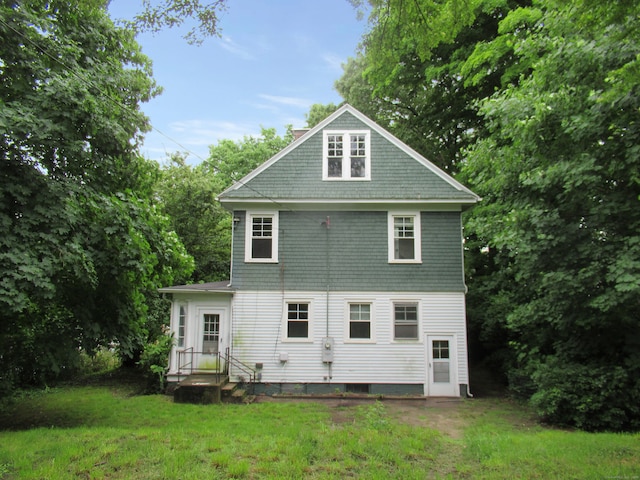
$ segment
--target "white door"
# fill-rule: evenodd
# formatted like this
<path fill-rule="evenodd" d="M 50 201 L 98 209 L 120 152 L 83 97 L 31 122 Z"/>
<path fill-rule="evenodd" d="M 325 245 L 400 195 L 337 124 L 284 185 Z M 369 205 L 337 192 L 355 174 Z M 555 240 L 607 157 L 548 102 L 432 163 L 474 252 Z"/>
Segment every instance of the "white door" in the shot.
<path fill-rule="evenodd" d="M 427 335 L 428 361 L 427 371 L 428 379 L 428 396 L 437 396 L 454 397 L 459 396 L 456 376 L 455 349 L 454 337 L 447 335 Z"/>
<path fill-rule="evenodd" d="M 200 335 L 200 352 L 197 364 L 197 369 L 204 372 L 221 371 L 223 366 L 219 353 L 222 352 L 221 345 L 221 321 L 223 317 L 223 312 L 213 310 L 209 310 L 199 309 Z"/>

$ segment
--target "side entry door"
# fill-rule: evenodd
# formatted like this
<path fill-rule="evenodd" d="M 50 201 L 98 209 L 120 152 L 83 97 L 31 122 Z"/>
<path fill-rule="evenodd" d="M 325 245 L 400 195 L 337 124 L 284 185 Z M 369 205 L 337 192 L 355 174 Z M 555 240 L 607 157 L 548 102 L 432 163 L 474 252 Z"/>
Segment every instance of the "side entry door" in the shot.
<path fill-rule="evenodd" d="M 427 367 L 428 383 L 428 396 L 434 396 L 454 397 L 459 395 L 456 374 L 455 349 L 454 336 L 444 335 L 427 335 L 428 363 Z"/>

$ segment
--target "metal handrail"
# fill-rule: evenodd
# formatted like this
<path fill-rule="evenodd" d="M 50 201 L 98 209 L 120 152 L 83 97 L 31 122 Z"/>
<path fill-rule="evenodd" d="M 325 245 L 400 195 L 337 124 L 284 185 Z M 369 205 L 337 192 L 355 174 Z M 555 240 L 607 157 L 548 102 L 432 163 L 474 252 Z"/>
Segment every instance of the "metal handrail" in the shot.
<path fill-rule="evenodd" d="M 229 374 L 229 365 L 232 365 L 248 376 L 248 382 L 252 391 L 256 380 L 256 371 L 251 367 L 231 355 L 228 347 L 224 352 L 218 352 L 214 354 L 210 354 L 207 352 L 194 351 L 193 346 L 178 352 L 178 375 L 190 375 L 197 371 L 219 374 Z M 194 365 L 194 359 L 195 355 L 204 355 L 215 356 L 215 367 L 202 367 Z"/>
<path fill-rule="evenodd" d="M 177 351 L 178 355 L 178 373 L 181 373 L 183 369 L 188 369 L 191 374 L 193 370 L 193 358 L 194 350 L 192 346 L 183 350 Z M 185 363 L 181 363 L 181 358 L 186 358 L 187 354 L 190 354 L 190 360 L 187 362 L 185 359 Z"/>
<path fill-rule="evenodd" d="M 256 378 L 256 371 L 251 367 L 247 365 L 241 361 L 230 355 L 230 351 L 229 348 L 226 348 L 224 356 L 225 357 L 227 368 L 230 363 L 249 376 L 249 384 L 253 387 L 254 382 Z"/>

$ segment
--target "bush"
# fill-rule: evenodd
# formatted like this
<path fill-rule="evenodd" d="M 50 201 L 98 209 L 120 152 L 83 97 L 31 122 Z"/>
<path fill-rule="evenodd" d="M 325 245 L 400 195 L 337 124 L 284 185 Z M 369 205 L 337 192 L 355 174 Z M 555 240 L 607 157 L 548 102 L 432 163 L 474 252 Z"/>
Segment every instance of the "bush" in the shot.
<path fill-rule="evenodd" d="M 79 362 L 79 373 L 85 375 L 98 374 L 117 369 L 121 366 L 121 360 L 113 348 L 99 347 L 92 356 L 83 351 L 80 353 Z"/>
<path fill-rule="evenodd" d="M 147 381 L 146 391 L 149 393 L 159 393 L 164 391 L 166 386 L 166 374 L 168 367 L 169 356 L 173 345 L 173 334 L 162 334 L 154 341 L 146 344 L 137 364 L 141 369 Z"/>
<path fill-rule="evenodd" d="M 563 362 L 555 360 L 539 365 L 532 378 L 537 388 L 537 392 L 531 396 L 531 402 L 541 417 L 552 424 L 576 427 L 588 431 L 620 431 L 640 429 L 640 379 L 638 369 L 626 369 L 620 366 L 589 365 Z"/>

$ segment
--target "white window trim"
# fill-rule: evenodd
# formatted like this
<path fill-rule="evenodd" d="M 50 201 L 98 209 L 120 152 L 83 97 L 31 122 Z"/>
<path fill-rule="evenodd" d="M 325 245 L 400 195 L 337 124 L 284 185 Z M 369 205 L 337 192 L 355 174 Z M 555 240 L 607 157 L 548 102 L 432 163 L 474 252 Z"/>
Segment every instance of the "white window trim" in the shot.
<path fill-rule="evenodd" d="M 324 181 L 371 181 L 371 146 L 370 144 L 371 134 L 369 130 L 325 130 L 323 133 L 323 153 L 322 168 Z M 350 140 L 345 141 L 343 137 L 343 147 L 344 153 L 342 161 L 342 177 L 330 177 L 328 170 L 328 135 L 342 135 L 347 137 L 351 135 L 365 135 L 365 146 L 366 156 L 364 157 L 365 163 L 365 177 L 351 177 L 350 156 L 346 154 L 348 152 Z"/>
<path fill-rule="evenodd" d="M 177 321 L 175 333 L 176 343 L 176 348 L 181 349 L 186 348 L 187 340 L 188 311 L 188 305 L 185 303 L 179 303 L 177 311 Z M 182 339 L 182 345 L 179 344 L 180 336 L 180 321 L 182 316 L 180 311 L 184 311 L 184 327 Z"/>
<path fill-rule="evenodd" d="M 281 329 L 282 333 L 281 338 L 281 342 L 286 343 L 313 343 L 313 300 L 306 298 L 286 298 L 283 303 L 282 312 L 283 310 L 282 319 L 282 325 Z M 288 337 L 288 304 L 308 304 L 308 338 L 294 337 Z"/>
<path fill-rule="evenodd" d="M 388 262 L 395 264 L 422 264 L 421 216 L 420 211 L 388 211 Z M 395 256 L 394 217 L 408 217 L 410 216 L 414 218 L 414 259 L 396 259 Z"/>
<path fill-rule="evenodd" d="M 391 303 L 391 343 L 423 343 L 422 323 L 422 305 L 421 301 L 414 299 L 394 299 Z M 398 304 L 415 304 L 417 309 L 417 338 L 395 338 L 395 306 Z"/>
<path fill-rule="evenodd" d="M 278 263 L 278 250 L 279 228 L 279 212 L 271 210 L 255 210 L 246 212 L 245 227 L 245 262 L 250 263 Z M 253 218 L 256 217 L 272 217 L 272 254 L 270 258 L 252 258 L 252 232 Z"/>
<path fill-rule="evenodd" d="M 344 343 L 363 344 L 372 344 L 376 343 L 375 328 L 374 302 L 370 299 L 350 299 L 345 302 L 345 320 Z M 370 305 L 370 338 L 366 339 L 356 338 L 350 338 L 350 304 L 366 304 Z"/>

